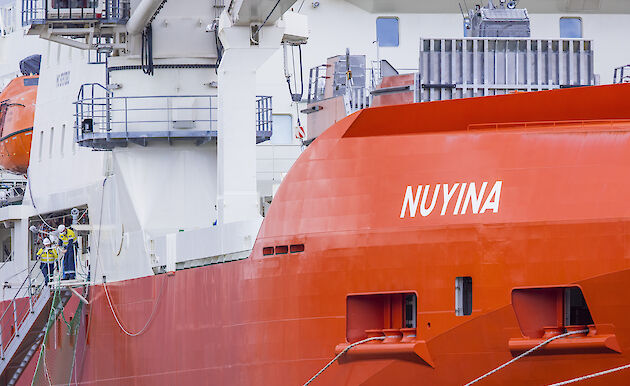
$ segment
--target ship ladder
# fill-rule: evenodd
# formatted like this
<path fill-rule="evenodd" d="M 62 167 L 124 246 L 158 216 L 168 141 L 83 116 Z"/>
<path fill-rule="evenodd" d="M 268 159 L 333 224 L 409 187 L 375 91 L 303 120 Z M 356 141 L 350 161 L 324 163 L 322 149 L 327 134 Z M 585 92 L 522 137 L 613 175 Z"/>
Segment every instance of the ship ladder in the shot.
<path fill-rule="evenodd" d="M 84 304 L 89 304 L 84 297 L 79 294 L 69 285 L 53 285 L 53 294 L 52 307 L 49 313 L 46 324 L 42 332 L 43 338 L 41 342 L 35 371 L 31 385 L 35 385 L 72 384 L 73 376 L 76 383 L 76 371 L 75 371 L 77 348 L 79 344 L 76 338 L 81 324 L 83 308 Z M 67 339 L 72 342 L 71 361 L 65 355 L 71 355 L 61 350 L 55 350 L 48 354 L 47 346 L 51 332 L 55 331 L 56 322 L 63 321 L 67 328 Z M 64 308 L 73 293 L 77 295 L 81 301 L 79 302 L 75 312 L 70 321 L 66 320 L 64 313 Z M 55 341 L 64 337 L 55 336 Z"/>
<path fill-rule="evenodd" d="M 0 384 L 7 385 L 14 385 L 34 355 L 45 334 L 47 322 L 52 314 L 57 315 L 61 312 L 71 295 L 71 291 L 55 291 L 53 297 L 49 286 L 44 285 L 42 275 L 36 263 L 28 272 L 24 280 L 13 298 L 5 303 L 3 311 L 0 317 Z"/>

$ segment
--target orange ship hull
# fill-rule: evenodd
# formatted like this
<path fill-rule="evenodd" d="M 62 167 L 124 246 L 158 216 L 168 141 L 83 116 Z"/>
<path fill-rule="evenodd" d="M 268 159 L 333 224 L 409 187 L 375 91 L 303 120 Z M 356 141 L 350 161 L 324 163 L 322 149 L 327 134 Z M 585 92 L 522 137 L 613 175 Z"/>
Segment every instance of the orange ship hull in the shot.
<path fill-rule="evenodd" d="M 38 76 L 22 76 L 12 80 L 0 95 L 0 167 L 13 173 L 26 174 L 29 164 L 37 89 Z"/>
<path fill-rule="evenodd" d="M 78 384 L 129 384 L 288 385 L 303 384 L 350 342 L 357 340 L 350 327 L 370 318 L 366 313 L 348 311 L 358 296 L 395 298 L 396 294 L 416 294 L 415 335 L 408 342 L 366 343 L 351 349 L 314 381 L 316 385 L 388 385 L 392 384 L 463 385 L 541 342 L 542 327 L 530 329 L 553 302 L 530 302 L 528 308 L 515 301 L 518 291 L 532 291 L 534 297 L 550 288 L 580 287 L 593 320 L 589 335 L 562 338 L 482 380 L 479 385 L 545 385 L 630 363 L 630 289 L 630 204 L 630 113 L 624 106 L 630 95 L 630 84 L 366 109 L 338 123 L 310 145 L 282 182 L 249 259 L 108 284 L 120 322 L 130 331 L 148 330 L 135 338 L 124 334 L 114 320 L 102 286 L 93 286 L 77 345 L 76 380 Z M 472 313 L 464 316 L 455 315 L 455 277 L 472 277 Z M 624 385 L 630 383 L 630 369 L 588 380 L 591 385 Z M 73 352 L 75 346 L 49 341 L 49 353 Z M 379 322 L 382 328 L 397 329 L 398 317 L 394 313 Z M 469 189 L 459 197 L 463 182 L 482 193 L 467 198 Z M 68 376 L 49 369 L 53 383 Z M 448 200 L 442 191 L 453 192 Z M 68 317 L 75 307 L 67 307 Z"/>

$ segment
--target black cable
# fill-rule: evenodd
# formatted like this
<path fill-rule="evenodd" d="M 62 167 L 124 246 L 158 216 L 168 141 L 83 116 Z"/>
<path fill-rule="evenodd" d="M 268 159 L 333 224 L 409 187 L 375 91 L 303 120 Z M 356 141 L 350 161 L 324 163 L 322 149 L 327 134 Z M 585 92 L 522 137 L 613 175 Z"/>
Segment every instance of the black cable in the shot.
<path fill-rule="evenodd" d="M 150 24 L 142 31 L 142 38 L 141 61 L 141 66 L 144 73 L 148 75 L 154 75 L 153 53 L 152 40 L 152 25 Z"/>
<path fill-rule="evenodd" d="M 300 93 L 300 100 L 301 100 L 303 95 L 304 89 L 304 84 L 303 67 L 302 56 L 301 45 L 298 46 L 299 53 L 300 73 L 301 88 Z"/>
<path fill-rule="evenodd" d="M 268 20 L 275 10 L 279 4 L 281 0 L 278 0 L 274 6 L 271 11 L 267 16 L 263 22 L 257 29 L 253 36 L 258 36 L 259 31 L 262 29 Z M 258 40 L 254 43 L 258 43 L 259 42 L 259 38 Z"/>
<path fill-rule="evenodd" d="M 302 100 L 304 89 L 303 65 L 302 58 L 302 54 L 301 47 L 302 46 L 298 45 L 299 52 L 300 76 L 300 82 L 301 86 L 300 88 L 300 92 L 294 94 L 291 86 L 290 77 L 286 78 L 289 91 L 291 98 L 293 102 L 298 102 Z M 294 73 L 293 76 L 295 77 L 297 74 Z M 297 84 L 295 87 L 297 92 Z M 294 63 L 294 58 L 292 58 L 292 59 Z M 293 46 L 292 49 L 293 52 Z"/>
<path fill-rule="evenodd" d="M 215 40 L 217 53 L 217 59 L 215 63 L 216 65 L 215 69 L 215 73 L 218 73 L 218 68 L 222 59 L 223 51 L 223 47 L 220 40 L 218 36 L 218 24 L 217 27 L 214 32 L 215 36 Z"/>

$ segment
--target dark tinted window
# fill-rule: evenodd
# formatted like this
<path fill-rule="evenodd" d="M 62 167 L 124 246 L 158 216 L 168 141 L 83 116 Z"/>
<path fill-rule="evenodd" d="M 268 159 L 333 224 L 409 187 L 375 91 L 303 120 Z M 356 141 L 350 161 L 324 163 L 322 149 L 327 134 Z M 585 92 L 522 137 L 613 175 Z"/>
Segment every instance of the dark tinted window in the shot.
<path fill-rule="evenodd" d="M 24 81 L 24 86 L 37 86 L 38 84 L 38 78 L 26 78 L 22 81 Z"/>

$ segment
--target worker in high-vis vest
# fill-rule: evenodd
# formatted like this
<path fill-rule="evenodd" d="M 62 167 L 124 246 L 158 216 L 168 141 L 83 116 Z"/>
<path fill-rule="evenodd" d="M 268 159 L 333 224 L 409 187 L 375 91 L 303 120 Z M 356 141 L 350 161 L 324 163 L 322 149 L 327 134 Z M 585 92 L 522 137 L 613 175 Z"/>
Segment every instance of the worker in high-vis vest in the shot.
<path fill-rule="evenodd" d="M 67 228 L 62 224 L 58 226 L 58 237 L 60 245 L 59 246 L 63 249 L 65 249 L 64 253 L 63 262 L 63 279 L 66 280 L 75 279 L 75 256 L 76 240 L 76 236 L 75 232 L 71 229 Z"/>
<path fill-rule="evenodd" d="M 43 248 L 38 249 L 37 255 L 40 260 L 40 268 L 44 276 L 45 284 L 47 285 L 49 281 L 49 275 L 52 275 L 54 272 L 54 262 L 58 259 L 58 255 L 56 249 L 51 246 L 51 242 L 49 238 L 44 238 L 43 243 Z"/>

